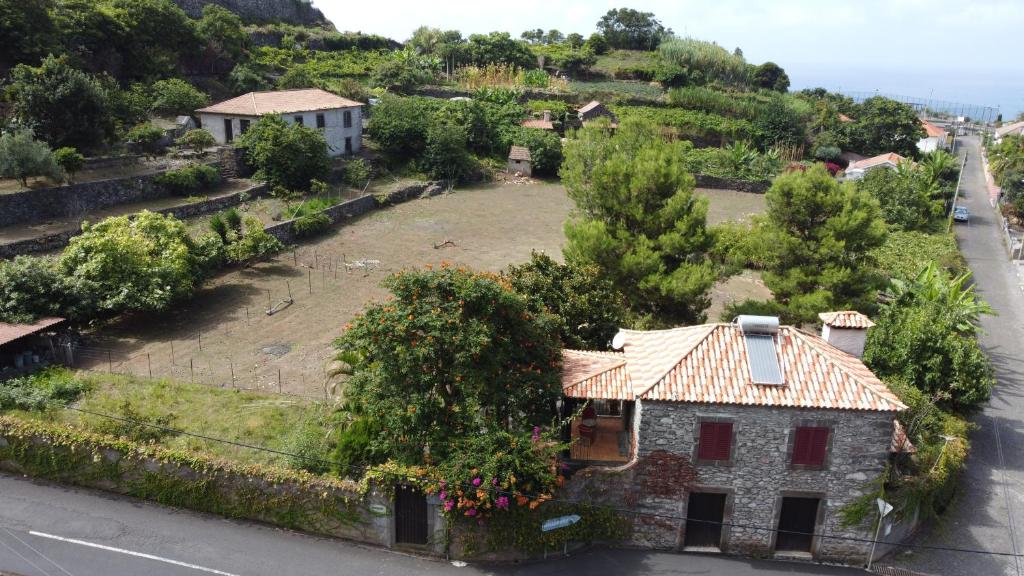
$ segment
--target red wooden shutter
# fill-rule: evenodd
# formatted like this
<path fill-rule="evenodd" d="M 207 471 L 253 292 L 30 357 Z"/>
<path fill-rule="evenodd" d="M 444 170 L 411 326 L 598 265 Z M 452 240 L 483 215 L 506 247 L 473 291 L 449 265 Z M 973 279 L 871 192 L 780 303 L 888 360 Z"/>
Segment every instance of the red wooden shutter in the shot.
<path fill-rule="evenodd" d="M 698 460 L 728 460 L 731 452 L 732 428 L 732 423 L 714 422 L 701 422 L 698 452 Z"/>
<path fill-rule="evenodd" d="M 796 465 L 824 465 L 827 449 L 827 443 L 830 430 L 826 427 L 798 427 L 795 432 L 794 445 L 792 459 L 792 463 Z"/>

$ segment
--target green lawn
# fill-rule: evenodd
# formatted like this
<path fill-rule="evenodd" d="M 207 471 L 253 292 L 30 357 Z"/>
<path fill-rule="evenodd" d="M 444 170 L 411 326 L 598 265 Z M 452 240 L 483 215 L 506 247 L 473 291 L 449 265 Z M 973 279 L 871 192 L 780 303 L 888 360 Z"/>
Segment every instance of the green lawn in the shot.
<path fill-rule="evenodd" d="M 292 453 L 301 442 L 298 437 L 308 433 L 326 439 L 330 432 L 322 423 L 330 410 L 321 404 L 299 398 L 239 391 L 165 380 L 146 380 L 126 376 L 78 373 L 72 377 L 87 384 L 89 389 L 72 406 L 85 411 L 106 414 L 134 420 L 140 420 L 200 435 Z M 63 422 L 94 431 L 132 436 L 132 432 L 160 437 L 152 439 L 168 447 L 196 451 L 242 463 L 288 465 L 288 458 L 281 455 L 178 434 L 161 435 L 160 431 L 152 427 L 138 426 L 127 432 L 123 422 L 74 410 L 52 407 L 44 411 L 9 410 L 8 412 L 21 417 Z"/>

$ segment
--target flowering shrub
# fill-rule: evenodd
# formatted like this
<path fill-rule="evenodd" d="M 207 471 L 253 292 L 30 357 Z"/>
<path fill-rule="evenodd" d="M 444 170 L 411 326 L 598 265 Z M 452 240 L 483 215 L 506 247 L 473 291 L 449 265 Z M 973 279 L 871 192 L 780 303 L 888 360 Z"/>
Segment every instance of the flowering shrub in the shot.
<path fill-rule="evenodd" d="M 835 176 L 842 168 L 838 164 L 831 162 L 825 162 L 825 167 L 832 176 Z"/>
<path fill-rule="evenodd" d="M 556 434 L 534 427 L 533 431 L 516 434 L 504 430 L 470 436 L 453 448 L 449 457 L 437 467 L 436 475 L 440 478 L 434 486 L 428 487 L 428 492 L 437 493 L 448 516 L 475 519 L 480 522 L 499 511 L 507 511 L 517 507 L 525 507 L 532 510 L 551 498 L 554 490 L 564 482 L 557 463 L 557 454 L 567 447 L 557 440 Z"/>

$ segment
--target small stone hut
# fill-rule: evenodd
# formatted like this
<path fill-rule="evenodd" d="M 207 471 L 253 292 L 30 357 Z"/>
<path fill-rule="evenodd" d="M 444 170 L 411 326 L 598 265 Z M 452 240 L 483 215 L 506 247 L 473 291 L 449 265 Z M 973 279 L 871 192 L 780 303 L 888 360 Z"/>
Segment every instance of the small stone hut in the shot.
<path fill-rule="evenodd" d="M 530 177 L 532 175 L 532 161 L 530 152 L 527 147 L 519 146 L 512 146 L 508 158 L 507 173 Z"/>

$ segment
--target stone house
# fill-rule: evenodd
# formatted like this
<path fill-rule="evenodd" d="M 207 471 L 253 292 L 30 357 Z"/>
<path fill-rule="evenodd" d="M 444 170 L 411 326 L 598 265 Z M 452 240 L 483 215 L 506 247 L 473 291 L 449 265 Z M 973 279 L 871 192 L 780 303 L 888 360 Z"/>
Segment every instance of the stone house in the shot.
<path fill-rule="evenodd" d="M 617 127 L 617 116 L 604 105 L 598 101 L 594 100 L 578 109 L 578 119 L 584 125 L 603 117 L 608 119 L 612 128 Z"/>
<path fill-rule="evenodd" d="M 510 152 L 508 158 L 507 172 L 511 174 L 530 177 L 532 174 L 532 160 L 530 152 L 527 147 L 519 146 L 511 146 Z"/>
<path fill-rule="evenodd" d="M 298 89 L 263 92 L 251 92 L 196 111 L 200 118 L 201 126 L 213 134 L 219 144 L 229 144 L 242 134 L 263 115 L 276 114 L 289 123 L 295 123 L 320 130 L 326 139 L 330 156 L 356 153 L 361 149 L 362 127 L 362 104 L 319 89 Z"/>
<path fill-rule="evenodd" d="M 891 452 L 912 450 L 894 416 L 907 407 L 859 360 L 871 321 L 854 311 L 822 315 L 827 331 L 821 336 L 783 325 L 774 317 L 741 316 L 733 324 L 712 324 L 654 331 L 621 330 L 612 342 L 616 352 L 563 351 L 563 415 L 577 414 L 569 433 L 573 442 L 567 461 L 575 472 L 566 486 L 566 496 L 633 510 L 631 545 L 650 548 L 724 552 L 752 556 L 779 556 L 854 563 L 864 562 L 869 552 L 870 526 L 843 527 L 840 511 L 868 490 L 868 483 L 882 475 Z"/>

